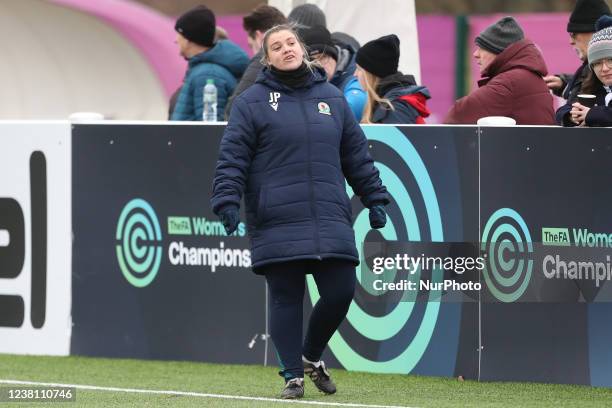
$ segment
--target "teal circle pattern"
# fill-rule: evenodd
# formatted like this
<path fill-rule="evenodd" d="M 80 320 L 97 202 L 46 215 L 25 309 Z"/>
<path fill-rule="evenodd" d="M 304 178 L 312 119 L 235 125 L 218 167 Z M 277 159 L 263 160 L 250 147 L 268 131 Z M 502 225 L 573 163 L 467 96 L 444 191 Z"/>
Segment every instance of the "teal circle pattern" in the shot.
<path fill-rule="evenodd" d="M 431 339 L 438 317 L 440 305 L 440 291 L 431 291 L 420 326 L 412 340 L 398 356 L 387 361 L 377 361 L 366 358 L 357 353 L 338 331 L 334 334 L 328 344 L 337 359 L 345 368 L 350 370 L 386 373 L 408 373 L 412 371 L 423 355 Z M 432 242 L 443 242 L 442 220 L 436 194 L 428 172 L 419 154 L 407 137 L 398 128 L 389 126 L 363 126 L 364 131 L 369 139 L 386 145 L 397 152 L 413 175 L 424 201 Z M 415 302 L 403 301 L 398 303 L 387 315 L 379 317 L 370 315 L 354 302 L 350 306 L 347 318 L 352 327 L 366 338 L 377 341 L 383 341 L 392 337 L 400 331 L 411 316 Z M 419 225 L 410 196 L 400 178 L 383 163 L 375 162 L 382 179 L 390 194 L 398 204 L 407 229 L 408 240 L 420 241 Z M 357 242 L 362 243 L 370 229 L 366 208 L 356 218 L 354 227 Z M 386 240 L 397 239 L 396 224 L 389 220 L 387 226 L 379 231 Z M 319 295 L 313 278 L 309 275 L 307 281 L 311 301 L 313 305 L 318 301 Z M 432 272 L 432 282 L 441 282 L 443 275 L 441 269 Z M 355 194 L 346 187 L 350 197 Z"/>
<path fill-rule="evenodd" d="M 122 273 L 126 280 L 135 287 L 142 288 L 148 286 L 155 278 L 160 268 L 162 256 L 162 248 L 161 244 L 162 238 L 161 229 L 158 218 L 150 204 L 142 199 L 138 198 L 130 201 L 122 210 L 117 224 L 116 235 L 117 244 L 116 249 L 117 260 Z"/>
<path fill-rule="evenodd" d="M 504 261 L 502 252 L 508 248 L 512 248 L 511 252 L 515 254 L 533 253 L 533 245 L 530 233 L 526 223 L 519 213 L 509 208 L 501 208 L 493 213 L 485 225 L 481 241 L 481 250 L 488 252 L 488 267 L 483 268 L 483 275 L 487 286 L 492 295 L 499 300 L 506 303 L 514 302 L 522 296 L 529 284 L 533 269 L 533 260 L 520 259 L 516 265 L 515 260 L 509 261 Z M 505 223 L 500 224 L 493 232 L 492 229 L 496 222 L 505 218 L 514 221 L 525 237 L 525 242 L 522 238 L 521 234 L 513 224 Z M 499 253 L 495 254 L 495 245 L 499 240 L 500 236 L 505 233 L 509 234 L 516 242 L 512 242 L 507 239 L 502 240 L 498 249 Z M 514 273 L 508 277 L 502 275 L 497 268 L 496 258 L 504 272 L 511 272 L 514 268 Z M 506 292 L 500 289 L 515 286 L 522 277 L 522 281 L 513 292 Z"/>
<path fill-rule="evenodd" d="M 497 259 L 503 271 L 510 272 L 514 267 L 516 263 L 514 258 L 506 259 L 503 254 L 507 251 L 511 253 L 517 252 L 513 245 L 511 241 L 507 239 L 501 241 L 499 249 L 497 256 Z"/>

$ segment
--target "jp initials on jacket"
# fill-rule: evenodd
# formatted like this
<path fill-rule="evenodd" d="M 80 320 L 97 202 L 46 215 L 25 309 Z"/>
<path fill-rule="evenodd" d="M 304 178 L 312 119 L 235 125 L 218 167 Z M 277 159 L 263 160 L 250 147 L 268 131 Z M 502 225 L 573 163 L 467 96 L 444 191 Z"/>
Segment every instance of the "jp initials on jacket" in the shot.
<path fill-rule="evenodd" d="M 278 99 L 280 98 L 281 94 L 278 92 L 270 92 L 270 97 L 269 102 L 271 107 L 276 111 L 278 110 Z"/>

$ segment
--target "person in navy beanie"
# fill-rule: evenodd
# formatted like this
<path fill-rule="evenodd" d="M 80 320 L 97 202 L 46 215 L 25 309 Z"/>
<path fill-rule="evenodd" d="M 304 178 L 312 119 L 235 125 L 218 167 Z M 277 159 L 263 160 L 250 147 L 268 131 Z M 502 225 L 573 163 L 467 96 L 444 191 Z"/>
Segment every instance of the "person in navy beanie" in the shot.
<path fill-rule="evenodd" d="M 578 102 L 571 103 L 571 109 L 563 122 L 571 123 L 565 126 L 612 127 L 612 16 L 602 16 L 596 23 L 597 31 L 589 42 L 587 55 L 590 72 L 585 80 L 581 89 L 581 93 L 595 95 L 595 106 L 585 106 Z"/>
<path fill-rule="evenodd" d="M 355 59 L 356 55 L 355 51 L 351 47 L 344 45 L 339 45 L 334 43 L 328 30 L 322 26 L 315 26 L 298 29 L 298 34 L 300 38 L 306 46 L 310 59 L 319 63 L 325 70 L 327 75 L 328 81 L 342 91 L 351 109 L 357 120 L 360 120 L 366 102 L 367 96 L 354 74 L 356 67 Z"/>
<path fill-rule="evenodd" d="M 390 200 L 370 154 L 367 139 L 354 117 L 342 93 L 327 81 L 324 70 L 308 60 L 306 49 L 291 26 L 282 24 L 267 31 L 263 38 L 264 67 L 256 83 L 236 98 L 219 149 L 211 201 L 213 212 L 220 217 L 229 236 L 238 227 L 240 201 L 244 197 L 247 228 L 250 240 L 253 272 L 265 276 L 269 290 L 270 332 L 282 366 L 280 374 L 286 382 L 280 396 L 289 400 L 304 396 L 304 374 L 308 375 L 319 390 L 327 394 L 336 393 L 336 387 L 321 357 L 328 342 L 345 317 L 353 298 L 359 259 L 353 227 L 352 206 L 344 186 L 346 181 L 369 211 L 370 227 L 381 228 L 386 224 L 385 206 Z M 305 337 L 303 333 L 303 300 L 306 274 L 312 274 L 321 297 L 312 310 Z"/>
<path fill-rule="evenodd" d="M 362 87 L 367 92 L 367 99 L 361 122 L 366 123 L 401 124 L 421 124 L 425 123 L 424 119 L 431 114 L 425 102 L 431 97 L 429 91 L 426 87 L 417 85 L 413 75 L 405 75 L 398 70 L 400 51 L 400 40 L 396 35 L 390 34 L 371 41 L 363 45 L 358 51 L 356 57 L 357 69 L 355 73 Z"/>
<path fill-rule="evenodd" d="M 202 4 L 188 11 L 179 17 L 175 23 L 176 39 L 180 54 L 188 61 L 188 67 L 173 110 L 170 119 L 174 121 L 201 121 L 203 110 L 203 89 L 208 80 L 213 80 L 217 90 L 217 120 L 223 120 L 225 106 L 237 83 L 248 65 L 248 56 L 239 46 L 229 40 L 215 41 L 216 20 L 212 11 Z"/>

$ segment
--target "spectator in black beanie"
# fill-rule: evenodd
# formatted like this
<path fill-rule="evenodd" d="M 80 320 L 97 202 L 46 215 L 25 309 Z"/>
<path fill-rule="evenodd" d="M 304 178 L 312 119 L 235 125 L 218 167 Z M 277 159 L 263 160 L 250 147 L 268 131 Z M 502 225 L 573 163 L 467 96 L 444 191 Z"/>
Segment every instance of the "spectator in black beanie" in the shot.
<path fill-rule="evenodd" d="M 226 103 L 248 63 L 248 58 L 246 54 L 239 46 L 228 40 L 215 42 L 216 20 L 212 10 L 202 5 L 189 10 L 178 18 L 175 25 L 175 29 L 177 33 L 176 40 L 180 53 L 188 62 L 188 68 L 171 117 L 172 121 L 201 121 L 203 110 L 203 89 L 208 80 L 213 80 L 217 90 L 217 120 L 223 120 L 223 114 Z"/>
<path fill-rule="evenodd" d="M 430 113 L 426 105 L 426 100 L 430 98 L 430 94 L 427 88 L 417 85 L 413 75 L 405 75 L 398 70 L 400 51 L 399 47 L 400 43 L 399 39 L 396 35 L 390 34 L 366 43 L 359 50 L 356 57 L 357 69 L 355 74 L 367 94 L 367 100 L 361 122 L 366 123 L 407 124 L 425 124 L 424 118 L 428 117 Z"/>
<path fill-rule="evenodd" d="M 560 74 L 547 76 L 543 78 L 555 95 L 562 97 L 567 100 L 568 104 L 560 108 L 556 113 L 556 122 L 560 125 L 567 125 L 571 126 L 572 122 L 568 120 L 568 114 L 572 104 L 577 101 L 577 96 L 590 72 L 587 60 L 587 56 L 588 44 L 596 30 L 595 25 L 600 17 L 606 15 L 611 15 L 611 11 L 605 0 L 578 0 L 574 9 L 570 16 L 567 26 L 567 30 L 570 38 L 570 44 L 576 52 L 582 64 L 573 75 L 569 74 Z"/>
<path fill-rule="evenodd" d="M 298 35 L 305 45 L 307 49 L 310 59 L 320 64 L 325 70 L 328 81 L 342 91 L 356 119 L 360 121 L 367 97 L 365 92 L 362 88 L 354 74 L 356 67 L 354 51 L 334 43 L 328 30 L 324 26 L 318 25 L 311 27 L 303 27 L 298 30 Z"/>
<path fill-rule="evenodd" d="M 334 73 L 327 72 L 329 81 L 344 93 L 357 120 L 360 121 L 366 98 L 365 93 L 358 81 L 354 81 L 353 77 L 356 67 L 355 60 L 356 52 L 359 47 L 358 41 L 348 34 L 344 33 L 335 33 L 330 35 L 326 25 L 326 17 L 324 12 L 317 5 L 306 3 L 296 7 L 288 14 L 288 19 L 291 23 L 295 23 L 299 32 L 300 37 L 304 36 L 306 31 L 317 27 L 316 32 L 322 28 L 327 32 L 326 37 L 329 35 L 331 40 L 337 51 L 337 56 L 332 60 L 324 57 L 329 54 L 322 55 L 320 62 L 326 70 L 334 64 L 336 68 Z M 306 39 L 303 39 L 306 44 L 310 41 Z M 313 57 L 312 52 L 310 57 Z"/>

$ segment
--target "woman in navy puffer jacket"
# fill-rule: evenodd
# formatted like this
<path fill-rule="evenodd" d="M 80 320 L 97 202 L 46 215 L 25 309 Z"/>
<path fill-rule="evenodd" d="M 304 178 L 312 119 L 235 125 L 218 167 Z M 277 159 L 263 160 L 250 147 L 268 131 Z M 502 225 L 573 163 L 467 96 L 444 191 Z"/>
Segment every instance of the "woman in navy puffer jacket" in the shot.
<path fill-rule="evenodd" d="M 254 85 L 241 94 L 234 102 L 227 127 L 221 142 L 211 201 L 215 213 L 219 215 L 230 235 L 239 223 L 238 210 L 243 192 L 245 197 L 247 224 L 252 247 L 252 260 L 254 271 L 265 276 L 270 292 L 270 331 L 284 369 L 280 372 L 286 382 L 281 398 L 299 398 L 303 396 L 303 375 L 308 374 L 319 390 L 329 394 L 337 391 L 320 357 L 331 336 L 345 317 L 353 297 L 355 282 L 355 266 L 359 263 L 352 224 L 352 209 L 345 188 L 345 178 L 366 207 L 370 208 L 370 223 L 373 228 L 382 228 L 386 221 L 384 207 L 388 202 L 388 195 L 368 150 L 368 143 L 341 92 L 327 82 L 323 69 L 307 61 L 304 47 L 290 26 L 276 26 L 265 34 L 263 44 L 265 68 Z M 302 306 L 307 272 L 313 274 L 321 298 L 312 311 L 305 339 L 302 335 Z"/>

